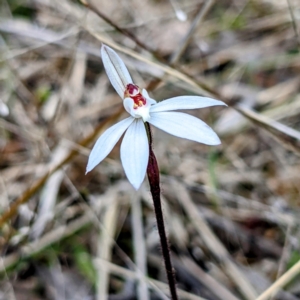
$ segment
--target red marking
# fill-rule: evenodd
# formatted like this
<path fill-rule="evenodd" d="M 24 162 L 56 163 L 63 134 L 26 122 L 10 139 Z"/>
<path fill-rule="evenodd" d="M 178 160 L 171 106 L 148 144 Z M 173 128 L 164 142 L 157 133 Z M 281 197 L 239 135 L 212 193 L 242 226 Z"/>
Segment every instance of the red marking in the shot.
<path fill-rule="evenodd" d="M 125 93 L 126 91 L 128 92 L 130 96 L 134 96 L 139 93 L 139 87 L 133 84 L 128 84 L 126 88 L 126 89 Z"/>
<path fill-rule="evenodd" d="M 134 102 L 134 109 L 136 109 L 141 106 L 146 105 L 146 100 L 141 93 L 139 87 L 136 85 L 132 84 L 128 84 L 124 93 L 124 96 L 127 97 L 129 96 Z"/>

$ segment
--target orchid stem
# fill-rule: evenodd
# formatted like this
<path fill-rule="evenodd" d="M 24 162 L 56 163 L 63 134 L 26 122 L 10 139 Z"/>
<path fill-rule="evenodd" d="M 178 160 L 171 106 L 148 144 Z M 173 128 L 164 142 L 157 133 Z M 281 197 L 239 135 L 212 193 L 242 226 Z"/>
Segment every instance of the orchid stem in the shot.
<path fill-rule="evenodd" d="M 178 300 L 176 288 L 176 284 L 175 273 L 171 261 L 170 250 L 168 240 L 166 234 L 163 215 L 160 194 L 160 186 L 159 171 L 157 162 L 156 158 L 152 149 L 152 136 L 149 123 L 145 123 L 149 141 L 149 160 L 147 170 L 147 174 L 150 186 L 150 190 L 152 195 L 157 223 L 157 226 L 160 238 L 161 245 L 165 266 L 167 276 L 172 300 Z"/>

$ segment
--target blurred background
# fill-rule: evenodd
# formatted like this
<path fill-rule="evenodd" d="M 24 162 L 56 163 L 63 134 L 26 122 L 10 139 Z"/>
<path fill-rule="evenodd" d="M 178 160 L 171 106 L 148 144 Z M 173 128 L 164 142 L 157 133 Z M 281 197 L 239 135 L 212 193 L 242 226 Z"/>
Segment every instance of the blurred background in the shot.
<path fill-rule="evenodd" d="M 58 300 L 101 299 L 167 299 L 168 292 L 151 197 L 147 179 L 137 193 L 127 181 L 120 160 L 120 142 L 102 163 L 86 176 L 85 170 L 89 153 L 96 139 L 105 129 L 126 116 L 121 100 L 110 84 L 101 62 L 100 47 L 104 43 L 115 49 L 125 62 L 136 84 L 148 90 L 152 98 L 158 101 L 181 95 L 201 95 L 219 99 L 227 103 L 228 107 L 215 107 L 187 112 L 202 119 L 217 132 L 223 145 L 211 147 L 171 136 L 153 128 L 154 148 L 160 169 L 163 207 L 176 275 L 180 299 L 235 300 L 239 299 L 254 300 L 275 281 L 299 261 L 300 237 L 300 159 L 300 75 L 300 3 L 296 0 L 234 0 L 230 1 L 196 0 L 77 0 L 0 0 L 0 224 L 1 228 L 0 300 L 53 299 Z M 293 275 L 286 286 L 268 299 L 289 300 L 300 299 L 300 279 Z"/>

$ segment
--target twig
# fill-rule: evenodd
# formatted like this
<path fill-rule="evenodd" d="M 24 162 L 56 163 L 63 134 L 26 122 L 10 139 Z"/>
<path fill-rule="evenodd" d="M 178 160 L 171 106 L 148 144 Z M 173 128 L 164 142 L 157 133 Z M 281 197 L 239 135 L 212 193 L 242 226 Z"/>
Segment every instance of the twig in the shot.
<path fill-rule="evenodd" d="M 163 59 L 162 57 L 156 50 L 152 49 L 144 43 L 137 38 L 136 36 L 126 29 L 120 27 L 112 20 L 101 11 L 93 4 L 89 1 L 84 0 L 80 0 L 81 3 L 96 14 L 106 22 L 122 34 L 128 37 L 132 40 L 139 46 L 143 49 L 153 54 L 158 60 L 162 61 Z"/>

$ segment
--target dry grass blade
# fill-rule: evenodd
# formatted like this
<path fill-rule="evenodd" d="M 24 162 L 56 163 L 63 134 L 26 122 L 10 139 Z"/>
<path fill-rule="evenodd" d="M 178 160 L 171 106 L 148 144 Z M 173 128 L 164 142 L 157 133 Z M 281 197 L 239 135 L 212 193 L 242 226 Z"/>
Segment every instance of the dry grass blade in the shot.
<path fill-rule="evenodd" d="M 53 219 L 54 213 L 55 204 L 58 197 L 59 192 L 59 188 L 63 179 L 65 175 L 63 170 L 58 170 L 50 176 L 42 190 L 38 209 L 36 218 L 32 226 L 30 235 L 34 239 L 38 238 L 44 230 L 46 225 L 49 221 Z M 66 144 L 62 141 L 54 150 L 52 154 L 51 160 L 49 164 L 49 168 L 53 167 L 63 159 L 68 153 L 68 148 Z"/>
<path fill-rule="evenodd" d="M 181 259 L 186 268 L 191 271 L 191 273 L 200 278 L 201 282 L 205 284 L 216 296 L 223 300 L 239 300 L 239 299 L 212 277 L 201 269 L 197 264 L 191 260 L 185 257 L 181 258 Z"/>
<path fill-rule="evenodd" d="M 131 207 L 132 211 L 131 220 L 132 224 L 133 236 L 134 254 L 135 258 L 134 260 L 138 270 L 140 271 L 141 276 L 145 277 L 147 273 L 147 252 L 143 230 L 142 209 L 140 196 L 135 194 L 131 196 Z M 143 280 L 139 280 L 138 282 L 137 295 L 139 300 L 145 300 L 149 299 L 148 288 L 146 284 Z"/>
<path fill-rule="evenodd" d="M 38 44 L 32 45 L 28 47 L 24 47 L 20 49 L 12 51 L 7 51 L 0 59 L 1 63 L 5 62 L 26 54 L 32 51 L 37 50 L 44 47 L 50 43 L 57 44 L 62 46 L 66 46 L 65 45 L 64 39 L 73 36 L 77 35 L 79 33 L 78 29 L 72 28 L 65 32 L 61 34 L 57 34 L 51 31 L 41 30 L 32 26 L 24 21 L 10 21 L 0 23 L 0 31 L 9 33 L 19 35 L 24 38 L 24 37 L 28 37 L 40 41 Z"/>
<path fill-rule="evenodd" d="M 130 278 L 137 279 L 141 276 L 135 272 L 132 271 L 121 267 L 106 261 L 104 261 L 96 260 L 95 262 L 101 266 L 106 265 L 111 273 L 116 275 L 125 277 L 126 278 Z M 156 287 L 160 289 L 166 293 L 167 295 L 168 291 L 168 285 L 160 281 L 148 278 L 149 277 L 144 277 L 143 279 L 149 286 L 153 288 Z M 178 295 L 184 299 L 189 300 L 207 300 L 207 299 L 197 296 L 182 290 L 182 289 L 178 288 Z M 162 298 L 165 300 L 169 299 L 169 297 L 164 297 L 166 298 Z"/>
<path fill-rule="evenodd" d="M 294 12 L 295 8 L 292 5 L 290 0 L 287 0 L 289 12 L 291 16 L 292 20 L 292 24 L 295 35 L 297 40 L 298 46 L 299 50 L 300 48 L 300 34 L 298 28 L 297 21 L 295 17 Z"/>
<path fill-rule="evenodd" d="M 283 146 L 299 155 L 300 154 L 300 150 L 299 146 L 300 142 L 300 132 L 285 125 L 260 114 L 256 113 L 255 111 L 245 107 L 241 106 L 234 107 L 247 118 L 254 122 L 256 124 L 265 129 L 273 135 Z"/>
<path fill-rule="evenodd" d="M 255 300 L 266 300 L 273 296 L 282 288 L 297 276 L 300 272 L 300 261 L 297 262 L 297 263 L 286 272 L 278 279 L 263 293 Z"/>
<path fill-rule="evenodd" d="M 103 223 L 102 230 L 98 242 L 98 253 L 97 257 L 102 260 L 109 261 L 111 260 L 112 252 L 112 247 L 114 243 L 114 239 L 119 211 L 119 206 L 116 198 L 107 207 L 103 217 Z M 97 300 L 103 300 L 108 299 L 109 291 L 108 292 L 109 284 L 109 269 L 105 265 L 99 266 L 101 265 L 96 264 L 97 276 Z"/>
<path fill-rule="evenodd" d="M 193 21 L 189 30 L 182 41 L 181 42 L 178 48 L 176 49 L 171 58 L 170 61 L 171 64 L 176 64 L 179 60 L 183 52 L 184 52 L 188 45 L 195 31 L 205 16 L 213 5 L 214 4 L 214 0 L 207 0 L 203 6 L 202 5 L 200 9 Z"/>
<path fill-rule="evenodd" d="M 293 102 L 289 103 L 284 102 L 281 106 L 275 107 L 269 110 L 265 111 L 264 115 L 265 114 L 268 117 L 277 120 L 279 120 L 296 116 L 300 113 L 300 96 L 296 96 L 295 100 Z"/>
<path fill-rule="evenodd" d="M 258 93 L 257 98 L 257 103 L 263 105 L 270 103 L 274 106 L 277 102 L 283 102 L 283 101 L 288 99 L 289 96 L 294 94 L 298 89 L 300 82 L 300 78 L 297 77 L 287 81 L 285 81 L 269 88 L 262 91 Z"/>

